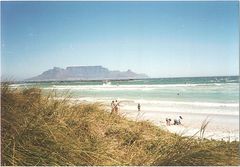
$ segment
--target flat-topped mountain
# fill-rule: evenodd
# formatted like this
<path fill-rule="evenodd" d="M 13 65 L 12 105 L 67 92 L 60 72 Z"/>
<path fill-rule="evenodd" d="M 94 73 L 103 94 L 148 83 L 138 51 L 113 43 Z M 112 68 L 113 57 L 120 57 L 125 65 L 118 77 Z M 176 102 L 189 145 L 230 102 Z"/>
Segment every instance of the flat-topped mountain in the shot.
<path fill-rule="evenodd" d="M 60 80 L 96 80 L 125 79 L 134 79 L 147 78 L 149 77 L 145 74 L 138 74 L 130 70 L 124 71 L 126 72 L 108 70 L 107 68 L 100 66 L 70 66 L 65 69 L 61 68 L 55 67 L 52 69 L 46 71 L 39 75 L 38 76 L 27 79 L 27 80 L 32 81 L 41 81 Z"/>

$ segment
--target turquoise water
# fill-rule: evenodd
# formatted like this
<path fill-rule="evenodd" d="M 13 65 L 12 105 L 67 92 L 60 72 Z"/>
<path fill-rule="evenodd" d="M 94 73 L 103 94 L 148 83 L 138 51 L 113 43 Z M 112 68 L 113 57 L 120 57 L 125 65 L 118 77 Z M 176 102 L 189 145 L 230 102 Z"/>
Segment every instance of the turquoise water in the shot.
<path fill-rule="evenodd" d="M 226 77 L 199 77 L 177 78 L 162 78 L 150 79 L 132 80 L 114 81 L 110 81 L 106 84 L 102 81 L 66 81 L 50 82 L 28 83 L 15 84 L 12 86 L 23 87 L 38 87 L 46 91 L 53 89 L 62 94 L 64 92 L 70 92 L 73 98 L 101 98 L 106 100 L 115 99 L 136 100 L 165 101 L 200 102 L 227 103 L 238 103 L 239 99 L 239 76 L 228 76 Z"/>

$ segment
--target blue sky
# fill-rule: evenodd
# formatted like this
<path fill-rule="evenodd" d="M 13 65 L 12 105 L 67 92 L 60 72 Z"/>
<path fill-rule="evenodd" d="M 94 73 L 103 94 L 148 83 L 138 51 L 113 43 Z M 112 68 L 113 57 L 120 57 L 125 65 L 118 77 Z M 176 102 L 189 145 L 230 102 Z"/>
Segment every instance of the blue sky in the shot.
<path fill-rule="evenodd" d="M 64 68 L 68 66 L 79 65 L 101 65 L 112 70 L 118 70 L 125 71 L 129 69 L 139 73 L 145 73 L 152 77 L 210 76 L 223 75 L 238 75 L 239 61 L 238 2 L 234 2 L 1 2 L 1 47 L 2 75 L 18 79 L 23 79 L 37 75 L 55 66 Z"/>

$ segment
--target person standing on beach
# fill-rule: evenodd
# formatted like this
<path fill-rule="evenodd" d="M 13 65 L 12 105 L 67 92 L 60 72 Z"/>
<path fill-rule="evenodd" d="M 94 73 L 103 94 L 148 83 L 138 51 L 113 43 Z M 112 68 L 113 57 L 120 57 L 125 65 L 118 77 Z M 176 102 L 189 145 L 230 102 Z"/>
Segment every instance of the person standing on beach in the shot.
<path fill-rule="evenodd" d="M 116 113 L 118 113 L 119 107 L 118 109 L 119 103 L 116 101 L 118 100 L 115 101 L 116 103 L 114 108 Z"/>
<path fill-rule="evenodd" d="M 141 106 L 139 102 L 138 105 L 138 111 L 140 111 Z"/>
<path fill-rule="evenodd" d="M 171 125 L 171 119 L 170 118 L 166 118 L 166 125 L 169 126 Z"/>
<path fill-rule="evenodd" d="M 115 104 L 113 100 L 111 103 L 111 114 L 114 113 L 115 109 Z"/>

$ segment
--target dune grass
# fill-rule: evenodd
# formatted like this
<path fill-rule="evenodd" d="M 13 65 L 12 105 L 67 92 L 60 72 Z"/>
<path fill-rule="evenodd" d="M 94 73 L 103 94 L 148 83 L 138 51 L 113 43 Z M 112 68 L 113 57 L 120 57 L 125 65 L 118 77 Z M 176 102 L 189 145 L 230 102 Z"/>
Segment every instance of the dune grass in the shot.
<path fill-rule="evenodd" d="M 55 95 L 52 93 L 47 96 L 43 96 L 41 90 L 34 88 L 21 90 L 15 89 L 10 89 L 7 84 L 1 84 L 1 147 L 2 151 L 1 158 L 1 165 L 29 165 L 33 166 L 38 165 L 117 165 L 173 165 L 239 165 L 239 142 L 232 142 L 196 139 L 189 137 L 184 137 L 164 131 L 150 122 L 144 121 L 132 121 L 121 115 L 115 114 L 110 114 L 102 104 L 72 104 L 67 98 L 60 100 L 54 100 Z"/>

